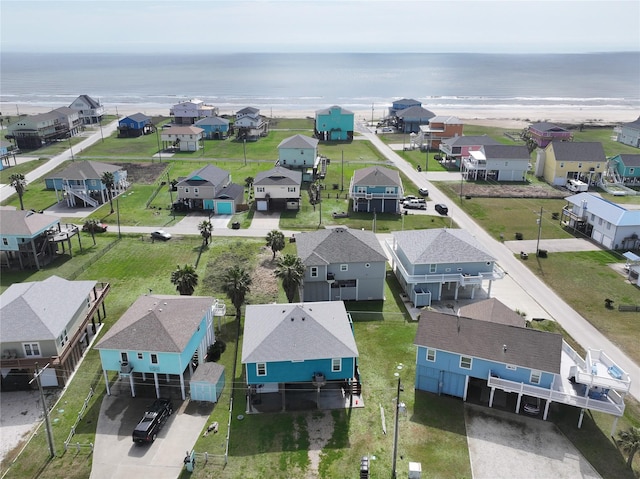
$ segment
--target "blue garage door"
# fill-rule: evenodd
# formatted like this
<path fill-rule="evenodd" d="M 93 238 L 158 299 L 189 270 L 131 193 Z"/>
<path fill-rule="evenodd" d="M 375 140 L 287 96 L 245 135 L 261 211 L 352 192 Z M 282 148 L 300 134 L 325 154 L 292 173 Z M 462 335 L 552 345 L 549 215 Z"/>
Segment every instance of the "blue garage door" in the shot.
<path fill-rule="evenodd" d="M 220 202 L 219 200 L 217 203 L 217 214 L 233 214 L 233 206 L 232 202 L 228 201 Z"/>

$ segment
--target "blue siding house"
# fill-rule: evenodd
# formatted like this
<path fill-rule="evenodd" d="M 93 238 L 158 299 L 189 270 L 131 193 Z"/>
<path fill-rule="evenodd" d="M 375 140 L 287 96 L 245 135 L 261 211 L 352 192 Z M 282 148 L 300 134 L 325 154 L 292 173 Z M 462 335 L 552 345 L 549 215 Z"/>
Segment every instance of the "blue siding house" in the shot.
<path fill-rule="evenodd" d="M 619 154 L 609 159 L 609 166 L 614 171 L 618 181 L 627 184 L 637 184 L 640 180 L 640 154 Z"/>
<path fill-rule="evenodd" d="M 303 385 L 312 390 L 336 383 L 340 385 L 356 380 L 358 351 L 354 336 L 351 319 L 342 301 L 281 304 L 248 305 L 246 309 L 242 353 L 242 363 L 245 368 L 245 377 L 252 397 L 247 403 L 249 413 L 255 395 L 272 394 L 281 394 L 283 409 L 287 392 Z"/>
<path fill-rule="evenodd" d="M 214 116 L 205 118 L 195 121 L 195 126 L 203 129 L 203 137 L 206 139 L 226 139 L 229 134 L 229 129 L 230 121 L 224 118 Z"/>
<path fill-rule="evenodd" d="M 137 137 L 155 132 L 155 127 L 152 123 L 152 118 L 141 113 L 136 113 L 119 120 L 118 125 L 118 137 Z"/>
<path fill-rule="evenodd" d="M 157 398 L 161 396 L 160 380 L 167 383 L 172 379 L 178 379 L 182 400 L 186 398 L 185 387 L 185 379 L 188 374 L 193 374 L 194 366 L 203 362 L 208 348 L 215 340 L 213 317 L 221 310 L 219 302 L 211 297 L 160 295 L 145 295 L 138 298 L 134 303 L 108 331 L 95 347 L 99 351 L 107 392 L 110 396 L 110 390 L 108 373 L 114 371 L 119 373 L 121 379 L 129 379 L 132 397 L 136 395 L 136 385 L 150 380 L 154 384 Z"/>
<path fill-rule="evenodd" d="M 640 116 L 635 121 L 623 124 L 620 126 L 618 135 L 617 136 L 617 141 L 624 144 L 638 148 L 640 148 Z"/>
<path fill-rule="evenodd" d="M 352 200 L 352 207 L 354 212 L 400 213 L 400 202 L 404 195 L 402 183 L 398 171 L 376 166 L 355 170 L 349 188 L 349 193 Z"/>
<path fill-rule="evenodd" d="M 486 295 L 490 297 L 492 281 L 504 278 L 504 273 L 497 265 L 494 257 L 489 254 L 470 233 L 463 229 L 438 229 L 403 231 L 393 233 L 393 239 L 387 242 L 391 257 L 391 264 L 403 290 L 415 307 L 430 306 L 431 302 L 446 299 L 458 300 L 462 298 L 475 299 L 476 291 L 482 291 L 484 283 L 488 283 Z"/>
<path fill-rule="evenodd" d="M 349 141 L 353 139 L 354 123 L 354 113 L 339 106 L 335 105 L 329 108 L 315 111 L 315 136 L 322 141 Z"/>
<path fill-rule="evenodd" d="M 290 169 L 303 171 L 303 181 L 313 181 L 316 176 L 320 162 L 320 157 L 318 154 L 318 139 L 299 134 L 283 139 L 278 146 L 278 161 L 276 166 L 280 166 Z"/>

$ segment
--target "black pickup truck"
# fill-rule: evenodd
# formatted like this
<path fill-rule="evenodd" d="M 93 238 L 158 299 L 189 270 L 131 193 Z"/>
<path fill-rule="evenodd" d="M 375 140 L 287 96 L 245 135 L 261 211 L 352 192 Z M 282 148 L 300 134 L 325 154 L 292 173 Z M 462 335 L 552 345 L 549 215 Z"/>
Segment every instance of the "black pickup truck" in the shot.
<path fill-rule="evenodd" d="M 147 443 L 154 442 L 158 433 L 166 421 L 173 412 L 173 407 L 170 399 L 157 399 L 152 405 L 147 408 L 142 418 L 133 431 L 132 436 L 133 442 L 140 443 Z"/>

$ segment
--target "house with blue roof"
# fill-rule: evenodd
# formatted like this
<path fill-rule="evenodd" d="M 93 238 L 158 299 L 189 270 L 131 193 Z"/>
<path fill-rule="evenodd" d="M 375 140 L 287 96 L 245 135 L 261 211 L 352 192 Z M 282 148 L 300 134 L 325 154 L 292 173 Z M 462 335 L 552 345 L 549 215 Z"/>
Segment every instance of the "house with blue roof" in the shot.
<path fill-rule="evenodd" d="M 356 301 L 384 299 L 384 291 L 386 276 L 386 264 L 387 258 L 374 232 L 343 227 L 338 227 L 296 234 L 297 252 L 305 267 L 302 289 L 303 301 L 336 301 L 349 300 Z"/>
<path fill-rule="evenodd" d="M 187 176 L 179 179 L 176 185 L 178 197 L 173 206 L 178 209 L 187 210 L 199 210 L 210 211 L 214 214 L 234 214 L 237 206 L 244 202 L 244 188 L 240 185 L 232 183 L 230 173 L 212 164 L 209 164 L 194 171 Z"/>
<path fill-rule="evenodd" d="M 582 192 L 565 198 L 568 203 L 561 212 L 561 222 L 565 227 L 582 233 L 607 249 L 622 250 L 634 250 L 640 248 L 640 210 L 629 209 L 598 196 L 586 192 Z"/>
<path fill-rule="evenodd" d="M 324 402 L 325 391 L 331 389 L 337 390 L 337 395 L 343 399 L 340 389 L 359 382 L 357 364 L 359 354 L 354 335 L 351 318 L 342 301 L 277 304 L 247 305 L 245 314 L 241 362 L 245 369 L 246 384 L 249 390 L 246 412 L 256 412 L 254 405 L 267 401 L 267 396 L 279 396 L 277 404 L 281 410 L 286 410 L 289 398 L 301 391 L 311 391 L 316 408 L 330 408 L 329 404 Z M 348 400 L 342 402 L 342 407 L 348 404 Z"/>
<path fill-rule="evenodd" d="M 195 125 L 203 130 L 203 137 L 206 139 L 226 139 L 229 134 L 229 130 L 230 120 L 216 116 L 209 117 L 203 118 L 195 122 Z"/>
<path fill-rule="evenodd" d="M 397 231 L 392 233 L 393 238 L 386 243 L 391 256 L 391 265 L 405 294 L 415 307 L 430 306 L 432 301 L 467 299 L 474 299 L 477 293 L 484 291 L 489 298 L 493 281 L 504 278 L 504 272 L 498 266 L 494 257 L 466 230 L 445 228 L 423 230 Z"/>
<path fill-rule="evenodd" d="M 349 195 L 352 200 L 352 208 L 354 212 L 383 213 L 400 213 L 400 208 L 401 200 L 404 196 L 403 186 L 398 171 L 378 166 L 374 166 L 355 170 L 350 183 L 349 190 Z"/>
<path fill-rule="evenodd" d="M 109 373 L 116 372 L 120 378 L 129 382 L 131 395 L 136 397 L 136 386 L 147 383 L 153 384 L 157 397 L 175 397 L 172 390 L 179 390 L 181 399 L 186 399 L 186 380 L 192 376 L 195 368 L 204 361 L 209 347 L 215 342 L 214 317 L 226 314 L 224 305 L 212 297 L 198 296 L 144 295 L 139 297 L 98 342 L 95 347 L 99 352 L 107 393 L 111 395 Z M 175 382 L 173 386 L 168 384 L 172 378 Z M 161 387 L 161 381 L 168 386 Z"/>
<path fill-rule="evenodd" d="M 314 136 L 322 141 L 349 141 L 353 139 L 354 123 L 354 113 L 339 106 L 335 105 L 325 109 L 317 110 L 315 114 L 314 130 L 315 130 Z"/>
<path fill-rule="evenodd" d="M 622 124 L 619 129 L 619 133 L 617 135 L 616 141 L 633 147 L 640 148 L 640 116 L 636 120 L 628 123 Z"/>
<path fill-rule="evenodd" d="M 122 118 L 118 123 L 118 137 L 123 138 L 137 137 L 155 132 L 155 127 L 152 123 L 152 118 L 142 113 L 136 113 Z"/>
<path fill-rule="evenodd" d="M 551 403 L 555 402 L 570 405 L 581 409 L 578 421 L 579 428 L 586 409 L 604 412 L 619 418 L 625 411 L 624 396 L 629 392 L 631 380 L 628 374 L 601 350 L 589 349 L 583 358 L 564 341 L 561 335 L 525 327 L 523 318 L 498 301 L 491 299 L 468 305 L 450 313 L 425 310 L 421 314 L 414 342 L 417 349 L 415 387 L 419 390 L 458 397 L 466 401 L 470 397 L 489 406 L 513 407 L 516 413 L 521 411 L 547 419 Z M 527 408 L 528 399 L 538 397 L 539 407 Z"/>

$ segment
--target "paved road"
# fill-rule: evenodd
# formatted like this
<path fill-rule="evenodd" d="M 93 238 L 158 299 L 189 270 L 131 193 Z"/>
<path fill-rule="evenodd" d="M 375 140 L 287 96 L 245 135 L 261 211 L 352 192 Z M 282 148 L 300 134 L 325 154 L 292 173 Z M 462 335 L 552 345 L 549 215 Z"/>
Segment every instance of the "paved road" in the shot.
<path fill-rule="evenodd" d="M 429 189 L 431 199 L 438 203 L 446 203 L 449 208 L 449 214 L 460 227 L 468 231 L 496 258 L 499 265 L 507 272 L 509 281 L 513 282 L 513 292 L 522 295 L 527 297 L 539 306 L 539 312 L 545 312 L 544 316 L 534 316 L 526 311 L 529 317 L 547 317 L 555 320 L 579 343 L 586 348 L 602 349 L 632 377 L 630 393 L 640 401 L 640 367 L 635 363 L 615 345 L 565 302 L 522 263 L 507 246 L 489 235 L 462 210 L 457 202 L 453 202 L 428 181 L 430 173 L 417 171 L 377 137 L 372 131 L 359 124 L 358 131 L 367 137 L 379 151 L 419 187 L 424 187 Z M 506 279 L 494 283 L 494 295 L 514 310 L 523 308 L 515 305 L 506 297 L 509 293 L 498 296 L 498 290 Z"/>

